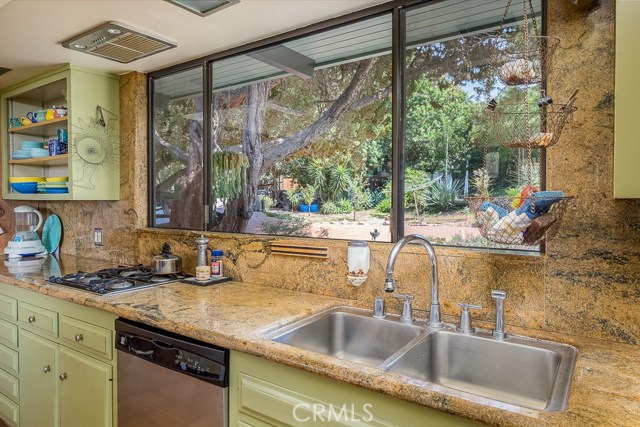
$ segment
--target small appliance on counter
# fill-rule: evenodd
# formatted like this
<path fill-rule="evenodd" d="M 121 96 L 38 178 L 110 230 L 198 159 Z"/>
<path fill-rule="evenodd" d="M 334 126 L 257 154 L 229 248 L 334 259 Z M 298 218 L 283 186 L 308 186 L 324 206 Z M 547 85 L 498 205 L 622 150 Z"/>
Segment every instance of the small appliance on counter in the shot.
<path fill-rule="evenodd" d="M 24 205 L 14 208 L 15 218 L 15 233 L 12 239 L 4 250 L 4 254 L 11 258 L 18 258 L 30 256 L 43 255 L 47 253 L 36 231 L 42 226 L 43 220 L 41 213 L 32 207 Z"/>

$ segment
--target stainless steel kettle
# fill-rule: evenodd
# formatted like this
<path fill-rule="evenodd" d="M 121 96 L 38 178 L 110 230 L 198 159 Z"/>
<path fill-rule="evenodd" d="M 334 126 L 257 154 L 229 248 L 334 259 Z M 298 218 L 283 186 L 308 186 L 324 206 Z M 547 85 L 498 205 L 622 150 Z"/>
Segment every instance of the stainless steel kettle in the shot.
<path fill-rule="evenodd" d="M 162 253 L 153 257 L 152 260 L 151 265 L 156 275 L 157 274 L 163 275 L 166 274 L 172 274 L 180 272 L 182 267 L 181 264 L 182 262 L 181 257 L 175 255 L 171 253 L 171 248 L 169 244 L 165 242 L 162 247 Z"/>

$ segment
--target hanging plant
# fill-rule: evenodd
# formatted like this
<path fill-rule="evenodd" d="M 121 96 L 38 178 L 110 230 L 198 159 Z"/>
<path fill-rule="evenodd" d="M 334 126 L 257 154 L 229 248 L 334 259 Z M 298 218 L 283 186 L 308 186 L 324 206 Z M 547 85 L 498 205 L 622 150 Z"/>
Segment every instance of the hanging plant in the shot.
<path fill-rule="evenodd" d="M 224 151 L 218 151 L 213 154 L 212 161 L 212 179 L 213 193 L 215 198 L 227 200 L 232 200 L 241 194 L 246 183 L 247 170 L 249 165 L 248 157 L 244 154 Z"/>

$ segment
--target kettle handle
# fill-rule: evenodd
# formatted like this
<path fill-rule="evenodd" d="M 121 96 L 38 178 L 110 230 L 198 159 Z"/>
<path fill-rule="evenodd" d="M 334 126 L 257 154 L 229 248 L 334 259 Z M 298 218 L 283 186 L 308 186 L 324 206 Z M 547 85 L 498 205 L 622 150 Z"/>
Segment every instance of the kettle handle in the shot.
<path fill-rule="evenodd" d="M 38 217 L 38 223 L 36 227 L 33 231 L 35 232 L 41 228 L 43 221 L 43 217 L 41 213 L 38 210 L 34 209 L 33 211 Z"/>

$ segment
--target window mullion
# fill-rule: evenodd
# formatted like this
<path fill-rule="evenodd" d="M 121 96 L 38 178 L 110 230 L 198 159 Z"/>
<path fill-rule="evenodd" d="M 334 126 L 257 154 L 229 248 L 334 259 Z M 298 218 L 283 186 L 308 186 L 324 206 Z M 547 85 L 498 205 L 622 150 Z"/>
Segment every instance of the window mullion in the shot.
<path fill-rule="evenodd" d="M 203 183 L 203 209 L 205 209 L 205 220 L 203 226 L 203 230 L 209 230 L 212 222 L 212 210 L 216 208 L 212 204 L 211 191 L 212 187 L 211 160 L 211 139 L 212 131 L 211 120 L 212 114 L 211 110 L 212 96 L 212 62 L 204 62 L 203 71 L 204 92 L 203 95 Z"/>
<path fill-rule="evenodd" d="M 392 202 L 391 215 L 391 241 L 395 242 L 404 235 L 404 148 L 405 126 L 406 121 L 405 112 L 406 28 L 405 9 L 397 8 L 393 10 L 392 25 L 392 193 L 391 198 Z"/>

